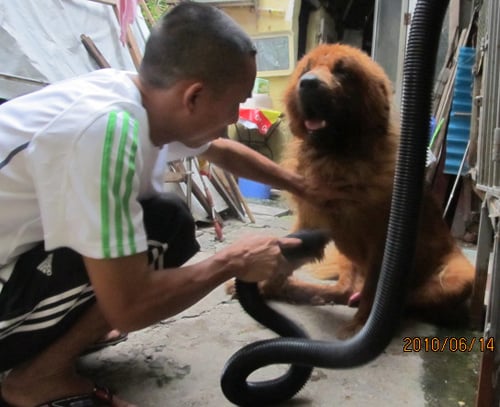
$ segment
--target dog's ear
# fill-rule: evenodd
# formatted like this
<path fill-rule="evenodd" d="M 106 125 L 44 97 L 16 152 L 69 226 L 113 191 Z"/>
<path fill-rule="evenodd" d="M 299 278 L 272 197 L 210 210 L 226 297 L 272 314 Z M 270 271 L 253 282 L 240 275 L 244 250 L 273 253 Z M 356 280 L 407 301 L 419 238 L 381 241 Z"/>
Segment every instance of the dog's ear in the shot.
<path fill-rule="evenodd" d="M 350 57 L 345 56 L 335 60 L 331 69 L 332 73 L 336 76 L 341 77 L 346 77 L 350 75 L 351 73 L 351 69 L 349 69 L 350 64 L 352 64 L 352 62 L 350 62 Z"/>
<path fill-rule="evenodd" d="M 387 101 L 389 98 L 389 93 L 387 88 L 384 82 L 382 81 L 378 83 L 378 86 L 379 90 L 383 96 L 383 97 L 381 100 Z M 384 111 L 385 110 L 387 110 L 387 107 L 385 105 L 387 105 L 387 103 L 384 103 Z"/>
<path fill-rule="evenodd" d="M 383 107 L 385 112 L 389 112 L 391 109 L 392 97 L 393 99 L 394 90 L 392 84 L 387 81 L 388 80 L 381 79 L 378 85 L 383 96 L 384 103 Z"/>
<path fill-rule="evenodd" d="M 385 80 L 384 79 L 380 79 L 378 86 L 379 86 L 383 95 L 386 99 L 391 99 L 394 93 L 394 90 L 392 85 Z"/>
<path fill-rule="evenodd" d="M 287 124 L 291 134 L 295 137 L 304 138 L 306 137 L 302 124 L 300 122 L 302 116 L 299 110 L 297 98 L 296 82 L 294 80 L 290 80 L 289 86 L 285 91 L 283 98 L 285 107 L 285 112 L 284 119 Z"/>
<path fill-rule="evenodd" d="M 312 64 L 311 59 L 306 59 L 304 62 L 304 66 L 301 71 L 301 76 L 306 73 L 310 71 L 312 66 Z"/>

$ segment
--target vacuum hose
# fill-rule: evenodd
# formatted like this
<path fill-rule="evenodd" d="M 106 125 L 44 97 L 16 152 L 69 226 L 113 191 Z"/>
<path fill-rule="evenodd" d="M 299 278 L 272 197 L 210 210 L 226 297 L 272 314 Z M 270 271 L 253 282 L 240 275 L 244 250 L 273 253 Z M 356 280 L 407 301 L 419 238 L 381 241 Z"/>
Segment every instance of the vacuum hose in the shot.
<path fill-rule="evenodd" d="M 348 368 L 366 364 L 381 354 L 394 336 L 404 308 L 410 272 L 413 268 L 414 252 L 423 189 L 431 107 L 431 96 L 438 43 L 443 20 L 449 0 L 418 0 L 413 16 L 404 64 L 402 103 L 401 139 L 398 154 L 388 230 L 381 273 L 371 314 L 362 329 L 353 337 L 345 341 L 335 343 L 308 339 L 306 334 L 293 323 L 269 308 L 260 297 L 256 285 L 237 281 L 237 291 L 242 307 L 261 323 L 284 337 L 255 342 L 237 351 L 226 363 L 221 379 L 221 386 L 224 394 L 232 403 L 242 406 L 257 406 L 273 404 L 289 400 L 302 388 L 309 378 L 313 367 L 332 368 Z M 246 382 L 252 372 L 271 364 L 291 364 L 290 368 L 283 376 L 272 380 Z"/>

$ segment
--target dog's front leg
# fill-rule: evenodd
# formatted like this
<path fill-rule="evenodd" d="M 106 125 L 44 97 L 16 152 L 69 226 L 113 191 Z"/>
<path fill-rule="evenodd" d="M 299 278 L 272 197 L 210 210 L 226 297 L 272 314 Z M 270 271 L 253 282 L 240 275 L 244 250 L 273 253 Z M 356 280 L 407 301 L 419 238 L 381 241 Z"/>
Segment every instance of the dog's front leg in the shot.
<path fill-rule="evenodd" d="M 366 322 L 370 314 L 373 304 L 377 287 L 378 277 L 380 272 L 379 267 L 374 267 L 372 266 L 370 271 L 366 275 L 364 284 L 360 294 L 358 309 L 352 320 L 341 328 L 337 336 L 344 339 L 351 337 L 359 331 Z"/>

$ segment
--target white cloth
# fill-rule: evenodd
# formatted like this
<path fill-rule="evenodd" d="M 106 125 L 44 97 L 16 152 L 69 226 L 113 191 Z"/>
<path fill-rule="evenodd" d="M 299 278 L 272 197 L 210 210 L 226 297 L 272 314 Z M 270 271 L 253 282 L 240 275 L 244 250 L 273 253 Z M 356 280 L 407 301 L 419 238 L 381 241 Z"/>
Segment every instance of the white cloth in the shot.
<path fill-rule="evenodd" d="M 167 161 L 197 155 L 205 151 L 208 145 L 195 150 L 178 143 L 171 143 L 159 149 L 150 142 L 146 110 L 142 107 L 140 94 L 130 77 L 134 73 L 105 69 L 51 85 L 39 91 L 12 100 L 0 106 L 0 233 L 0 267 L 11 262 L 20 254 L 33 247 L 35 243 L 44 240 L 46 250 L 68 247 L 86 256 L 96 258 L 110 258 L 133 254 L 147 249 L 146 237 L 142 221 L 142 210 L 138 200 L 163 192 L 163 175 Z"/>
<path fill-rule="evenodd" d="M 128 47 L 120 44 L 120 27 L 115 10 L 110 4 L 116 1 L 103 2 L 84 0 L 0 0 L 0 94 L 0 98 L 10 99 L 43 87 L 43 83 L 53 83 L 93 71 L 97 68 L 96 63 L 86 50 L 81 40 L 82 33 L 89 36 L 112 67 L 117 69 L 135 71 L 136 67 Z M 138 5 L 134 21 L 130 26 L 138 50 L 143 54 L 150 31 Z"/>

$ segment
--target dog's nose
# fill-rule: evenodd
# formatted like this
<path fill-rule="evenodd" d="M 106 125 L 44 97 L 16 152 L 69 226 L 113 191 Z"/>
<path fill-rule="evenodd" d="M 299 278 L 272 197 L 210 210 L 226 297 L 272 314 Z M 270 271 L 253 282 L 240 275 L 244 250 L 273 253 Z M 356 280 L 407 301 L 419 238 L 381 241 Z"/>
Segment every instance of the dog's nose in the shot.
<path fill-rule="evenodd" d="M 319 79 L 315 74 L 308 72 L 301 76 L 299 83 L 299 87 L 302 89 L 315 89 L 319 87 L 319 83 L 320 83 Z"/>

